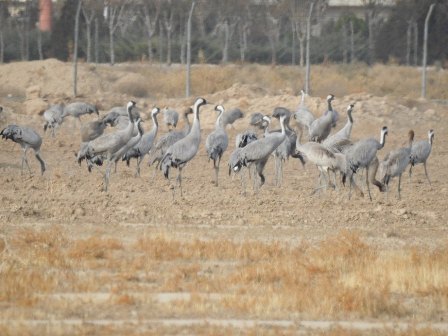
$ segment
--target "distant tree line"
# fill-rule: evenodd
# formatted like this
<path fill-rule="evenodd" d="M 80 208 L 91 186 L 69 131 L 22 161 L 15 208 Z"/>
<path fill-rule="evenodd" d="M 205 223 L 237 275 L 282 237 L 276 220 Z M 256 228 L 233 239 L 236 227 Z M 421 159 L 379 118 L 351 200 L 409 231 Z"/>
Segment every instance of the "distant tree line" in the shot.
<path fill-rule="evenodd" d="M 345 13 L 336 21 L 324 20 L 328 7 L 327 0 L 196 0 L 192 29 L 192 62 L 197 63 L 252 63 L 293 64 L 304 65 L 305 55 L 306 22 L 310 5 L 314 4 L 312 23 L 314 28 L 320 26 L 320 35 L 313 34 L 310 52 L 311 63 L 332 62 L 344 63 L 357 62 L 391 62 L 407 65 L 420 65 L 424 19 L 431 3 L 437 3 L 429 24 L 428 57 L 429 64 L 437 61 L 444 65 L 448 58 L 448 5 L 447 0 L 397 0 L 387 20 L 379 16 L 382 0 L 363 0 L 365 14 L 362 19 L 349 12 Z M 79 57 L 87 62 L 110 63 L 129 61 L 144 61 L 168 64 L 175 63 L 185 63 L 186 51 L 186 26 L 191 0 L 82 0 L 79 33 Z M 41 33 L 37 27 L 39 12 L 38 0 L 26 0 L 20 12 L 13 15 L 10 11 L 12 1 L 0 1 L 0 62 L 43 59 L 51 57 L 66 61 L 72 58 L 75 16 L 78 0 L 55 1 L 52 33 Z"/>

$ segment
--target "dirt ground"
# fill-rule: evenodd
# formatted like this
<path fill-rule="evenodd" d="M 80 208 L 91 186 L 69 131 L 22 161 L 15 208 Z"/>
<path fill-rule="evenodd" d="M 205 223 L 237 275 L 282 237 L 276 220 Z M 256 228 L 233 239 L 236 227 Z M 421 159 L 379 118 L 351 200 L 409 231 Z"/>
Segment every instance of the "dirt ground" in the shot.
<path fill-rule="evenodd" d="M 242 195 L 239 177 L 228 177 L 227 160 L 234 146 L 236 134 L 248 128 L 248 115 L 257 111 L 269 114 L 277 105 L 295 110 L 300 98 L 289 94 L 272 94 L 254 85 L 235 85 L 223 91 L 203 96 L 213 104 L 223 104 L 226 108 L 240 107 L 247 117 L 234 123 L 234 128 L 228 128 L 230 146 L 223 158 L 219 188 L 212 184 L 212 163 L 207 160 L 204 145 L 205 139 L 212 129 L 216 115 L 211 104 L 201 110 L 202 143 L 198 154 L 184 169 L 184 197 L 176 196 L 174 202 L 169 184 L 158 170 L 155 177 L 153 167 L 148 168 L 145 160 L 140 178 L 134 178 L 135 161 L 129 168 L 120 162 L 117 174 L 112 174 L 109 193 L 102 192 L 102 169 L 88 173 L 85 164 L 79 167 L 74 157 L 80 145 L 79 124 L 69 118 L 59 129 L 55 138 L 43 133 L 43 120 L 41 115 L 26 115 L 21 106 L 24 102 L 23 94 L 30 85 L 41 85 L 41 97 L 51 102 L 70 96 L 70 86 L 64 78 L 69 72 L 57 68 L 54 73 L 49 70 L 48 62 L 43 65 L 19 63 L 0 67 L 1 79 L 10 78 L 6 86 L 17 92 L 9 96 L 3 87 L 0 103 L 4 108 L 0 121 L 1 128 L 12 122 L 33 127 L 43 136 L 42 154 L 48 169 L 42 177 L 38 173 L 38 164 L 30 151 L 29 158 L 34 174 L 20 174 L 20 146 L 9 141 L 0 141 L 0 235 L 6 239 L 17 234 L 23 228 L 41 229 L 57 227 L 67 236 L 75 239 L 85 239 L 93 236 L 117 239 L 124 244 L 133 242 L 142 237 L 164 236 L 181 241 L 228 239 L 235 242 L 256 241 L 271 243 L 275 242 L 295 246 L 305 243 L 316 244 L 343 231 L 356 232 L 367 244 L 386 250 L 396 250 L 412 247 L 433 250 L 448 243 L 448 183 L 446 177 L 448 158 L 448 106 L 440 103 L 397 97 L 375 97 L 366 93 L 358 93 L 336 98 L 334 106 L 342 114 L 337 129 L 345 125 L 346 117 L 344 112 L 348 103 L 355 102 L 352 138 L 357 139 L 373 136 L 378 138 L 382 125 L 390 127 L 385 148 L 378 153 L 381 160 L 390 150 L 405 143 L 408 130 L 413 128 L 417 140 L 426 139 L 428 130 L 435 129 L 434 145 L 428 164 L 432 187 L 426 181 L 422 166 L 416 166 L 411 182 L 406 173 L 403 177 L 401 201 L 396 197 L 396 181 L 393 182 L 388 196 L 372 188 L 373 201 L 355 195 L 349 201 L 348 189 L 330 190 L 311 196 L 319 172 L 310 163 L 303 168 L 297 160 L 291 158 L 284 166 L 283 187 L 273 185 L 273 163 L 271 159 L 266 169 L 267 182 L 256 195 L 249 186 L 247 195 Z M 93 93 L 76 100 L 101 101 L 101 115 L 120 100 L 124 104 L 131 96 L 118 96 L 107 90 L 99 77 L 87 90 Z M 192 100 L 178 99 L 151 99 L 139 98 L 137 102 L 147 116 L 152 105 L 168 105 L 179 110 L 190 104 Z M 325 109 L 324 97 L 310 97 L 307 101 L 313 112 L 319 113 Z M 15 79 L 11 76 L 13 65 L 16 70 L 32 66 Z M 83 66 L 80 74 L 89 73 L 89 67 Z M 93 120 L 93 116 L 83 116 L 82 122 Z M 166 127 L 161 123 L 159 135 L 166 132 Z M 132 317 L 132 312 L 125 312 L 123 318 Z M 41 74 L 36 67 L 48 67 Z M 151 124 L 148 119 L 144 126 L 148 130 Z"/>

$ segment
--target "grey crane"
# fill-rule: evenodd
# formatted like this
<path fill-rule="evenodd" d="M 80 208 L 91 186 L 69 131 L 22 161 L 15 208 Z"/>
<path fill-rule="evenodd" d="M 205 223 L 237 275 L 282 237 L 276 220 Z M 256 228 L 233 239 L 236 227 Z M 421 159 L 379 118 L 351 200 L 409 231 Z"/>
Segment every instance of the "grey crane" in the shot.
<path fill-rule="evenodd" d="M 416 142 L 413 146 L 411 151 L 410 160 L 411 165 L 409 171 L 409 177 L 411 180 L 412 172 L 412 168 L 419 163 L 423 163 L 424 167 L 425 175 L 431 187 L 431 182 L 427 170 L 426 162 L 431 152 L 434 136 L 434 132 L 432 129 L 428 131 L 428 140 L 424 140 Z"/>
<path fill-rule="evenodd" d="M 385 158 L 383 163 L 385 172 L 383 183 L 386 187 L 387 193 L 389 188 L 389 183 L 392 178 L 398 176 L 398 184 L 397 189 L 398 195 L 398 199 L 401 199 L 401 177 L 407 166 L 409 165 L 413 141 L 414 139 L 414 131 L 410 130 L 408 134 L 408 147 L 405 147 L 391 151 Z"/>
<path fill-rule="evenodd" d="M 238 108 L 234 108 L 232 109 L 227 111 L 226 110 L 222 116 L 222 119 L 223 127 L 225 127 L 230 124 L 233 129 L 233 123 L 237 120 L 243 118 L 244 116 L 243 112 Z"/>
<path fill-rule="evenodd" d="M 254 141 L 252 140 L 257 140 L 258 136 L 257 135 L 257 130 L 262 130 L 264 133 L 270 121 L 270 119 L 261 113 L 257 112 L 250 115 L 249 125 L 254 126 L 254 128 L 246 130 L 241 133 L 237 134 L 235 139 L 236 147 L 244 147 L 248 143 Z"/>
<path fill-rule="evenodd" d="M 42 139 L 40 135 L 33 129 L 28 127 L 16 125 L 9 125 L 0 132 L 2 139 L 8 140 L 9 139 L 17 143 L 22 147 L 23 151 L 21 166 L 21 172 L 23 175 L 24 164 L 26 164 L 31 175 L 31 169 L 28 162 L 26 155 L 29 148 L 31 148 L 34 150 L 36 159 L 40 162 L 42 176 L 46 169 L 46 165 L 40 154 L 40 148 L 42 143 Z"/>
<path fill-rule="evenodd" d="M 305 103 L 305 98 L 306 94 L 303 89 L 302 91 L 301 89 L 301 101 L 293 117 L 294 119 L 297 123 L 301 131 L 299 136 L 301 141 L 301 138 L 305 129 L 306 129 L 308 133 L 309 135 L 309 127 L 315 119 L 314 115 L 310 112 L 309 108 L 307 107 Z"/>
<path fill-rule="evenodd" d="M 160 112 L 159 108 L 156 107 L 152 109 L 151 115 L 153 126 L 151 130 L 143 135 L 139 143 L 127 151 L 123 157 L 129 167 L 129 163 L 132 158 L 137 158 L 136 176 L 140 176 L 140 165 L 144 158 L 146 154 L 148 154 L 152 147 L 158 131 L 158 124 L 157 117 Z"/>
<path fill-rule="evenodd" d="M 331 152 L 331 150 L 322 144 L 310 141 L 304 144 L 300 144 L 300 137 L 298 137 L 296 141 L 296 151 L 302 155 L 302 160 L 306 160 L 314 164 L 318 167 L 319 171 L 318 183 L 316 189 L 312 192 L 314 193 L 322 188 L 326 188 L 330 183 L 330 177 L 329 172 L 332 171 L 334 172 L 339 171 L 344 174 L 346 173 L 346 158 L 344 154 Z M 325 184 L 321 187 L 321 177 L 325 180 Z"/>
<path fill-rule="evenodd" d="M 94 105 L 89 103 L 81 102 L 74 102 L 64 106 L 64 109 L 62 117 L 64 118 L 68 116 L 71 116 L 75 118 L 81 123 L 80 118 L 82 115 L 96 113 L 99 117 L 99 112 L 97 107 Z"/>
<path fill-rule="evenodd" d="M 84 142 L 88 142 L 93 140 L 97 138 L 103 134 L 108 122 L 103 118 L 104 119 L 96 120 L 83 124 L 81 127 L 81 141 Z"/>
<path fill-rule="evenodd" d="M 376 157 L 377 151 L 383 148 L 385 144 L 385 139 L 389 129 L 385 126 L 381 128 L 381 134 L 379 143 L 375 138 L 369 138 L 363 139 L 357 142 L 352 146 L 348 150 L 346 154 L 347 162 L 349 170 L 347 169 L 350 180 L 350 187 L 349 198 L 351 195 L 351 190 L 353 183 L 353 176 L 359 168 L 366 168 L 366 181 L 369 197 L 372 201 L 369 184 L 369 167 Z"/>
<path fill-rule="evenodd" d="M 174 128 L 176 128 L 179 119 L 179 115 L 178 112 L 172 109 L 170 109 L 167 107 L 165 107 L 163 111 L 163 119 L 165 124 L 168 128 L 169 132 L 170 131 Z"/>
<path fill-rule="evenodd" d="M 156 168 L 159 168 L 160 161 L 164 156 L 168 148 L 175 143 L 186 136 L 190 132 L 191 126 L 188 117 L 188 115 L 193 113 L 193 110 L 189 107 L 183 110 L 182 116 L 184 121 L 184 126 L 183 130 L 179 131 L 172 131 L 167 133 L 159 138 L 159 139 L 150 151 L 149 156 L 150 154 L 149 164 L 150 166 L 157 162 Z"/>
<path fill-rule="evenodd" d="M 331 128 L 335 126 L 338 116 L 334 111 L 332 106 L 332 102 L 334 99 L 334 95 L 330 94 L 327 97 L 328 110 L 320 117 L 314 120 L 309 126 L 309 141 L 321 142 L 327 138 L 331 131 Z"/>
<path fill-rule="evenodd" d="M 274 132 L 266 134 L 264 138 L 259 139 L 250 143 L 241 150 L 239 161 L 234 163 L 232 169 L 237 173 L 243 166 L 247 167 L 254 164 L 259 177 L 260 177 L 260 184 L 257 188 L 261 187 L 265 183 L 265 178 L 263 172 L 265 166 L 270 156 L 274 151 L 286 138 L 285 123 L 286 115 L 280 116 L 281 132 Z"/>
<path fill-rule="evenodd" d="M 107 191 L 110 177 L 111 166 L 117 156 L 116 153 L 124 146 L 125 146 L 132 137 L 135 129 L 134 120 L 131 112 L 136 103 L 131 100 L 127 105 L 129 121 L 128 126 L 125 130 L 120 130 L 113 133 L 105 134 L 88 143 L 84 157 L 89 158 L 93 158 L 100 155 L 105 155 L 107 163 L 104 178 L 104 190 Z M 78 162 L 83 159 L 83 155 L 78 155 Z"/>
<path fill-rule="evenodd" d="M 326 138 L 322 143 L 326 146 L 331 148 L 339 143 L 340 143 L 340 141 L 345 139 L 349 140 L 351 136 L 351 133 L 353 125 L 353 121 L 352 114 L 354 106 L 354 103 L 348 105 L 347 110 L 347 121 L 344 127 L 342 128 L 337 132 Z"/>
<path fill-rule="evenodd" d="M 304 164 L 302 156 L 296 152 L 296 144 L 297 136 L 295 132 L 291 129 L 289 125 L 291 113 L 287 108 L 281 107 L 276 107 L 273 112 L 272 117 L 279 119 L 283 115 L 285 115 L 285 127 L 286 137 L 282 144 L 277 147 L 273 154 L 275 158 L 275 183 L 277 186 L 281 186 L 283 178 L 283 162 L 289 159 L 290 156 L 298 159 Z"/>
<path fill-rule="evenodd" d="M 215 185 L 218 186 L 218 179 L 220 162 L 223 154 L 227 149 L 228 145 L 228 136 L 225 129 L 225 125 L 222 120 L 225 110 L 222 105 L 217 105 L 214 109 L 219 112 L 219 114 L 215 126 L 215 130 L 208 135 L 205 145 L 209 160 L 213 160 L 213 165 L 215 173 Z"/>
<path fill-rule="evenodd" d="M 63 117 L 64 107 L 62 104 L 54 104 L 56 105 L 52 105 L 44 112 L 43 116 L 45 121 L 44 127 L 44 131 L 45 133 L 47 129 L 51 128 L 51 131 L 52 137 L 55 137 L 55 130 L 61 125 L 63 121 Z"/>
<path fill-rule="evenodd" d="M 179 169 L 177 179 L 182 197 L 183 193 L 182 188 L 182 170 L 188 162 L 194 158 L 199 148 L 201 137 L 199 114 L 200 107 L 208 103 L 204 98 L 197 98 L 194 104 L 193 110 L 194 114 L 193 123 L 190 132 L 184 137 L 170 146 L 167 150 L 161 161 L 161 168 L 163 171 L 165 178 L 169 179 L 169 171 L 171 167 Z M 173 198 L 175 190 L 173 186 Z"/>
<path fill-rule="evenodd" d="M 131 138 L 130 138 L 128 142 L 121 147 L 114 155 L 114 163 L 115 167 L 114 171 L 116 174 L 117 168 L 117 164 L 120 159 L 127 153 L 127 151 L 137 145 L 140 141 L 144 133 L 144 130 L 141 125 L 142 121 L 140 117 L 138 119 L 134 121 L 134 131 Z"/>

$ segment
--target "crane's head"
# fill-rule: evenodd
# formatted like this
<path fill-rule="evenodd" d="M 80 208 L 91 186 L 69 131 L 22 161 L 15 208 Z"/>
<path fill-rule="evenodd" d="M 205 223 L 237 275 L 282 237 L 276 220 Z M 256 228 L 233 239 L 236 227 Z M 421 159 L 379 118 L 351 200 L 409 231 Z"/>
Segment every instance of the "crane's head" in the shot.
<path fill-rule="evenodd" d="M 151 112 L 152 117 L 153 116 L 156 116 L 160 111 L 161 110 L 157 107 L 154 107 Z"/>
<path fill-rule="evenodd" d="M 433 138 L 435 133 L 434 132 L 433 128 L 432 130 L 431 128 L 428 132 L 428 136 L 429 138 Z"/>
<path fill-rule="evenodd" d="M 329 102 L 333 100 L 334 100 L 335 96 L 333 94 L 329 94 L 327 97 L 327 101 Z"/>
<path fill-rule="evenodd" d="M 352 103 L 348 105 L 347 110 L 348 111 L 352 112 L 351 111 L 353 110 L 355 103 Z"/>
<path fill-rule="evenodd" d="M 271 118 L 268 116 L 263 116 L 262 121 L 263 119 L 263 123 L 267 123 L 267 125 L 269 125 L 271 121 Z"/>
<path fill-rule="evenodd" d="M 388 134 L 388 130 L 387 126 L 383 126 L 381 130 L 382 137 L 384 134 L 384 136 Z"/>
<path fill-rule="evenodd" d="M 409 130 L 408 135 L 409 142 L 410 141 L 412 142 L 414 140 L 414 136 L 415 134 L 413 130 Z"/>
<path fill-rule="evenodd" d="M 292 114 L 291 113 L 287 108 L 281 107 L 276 107 L 273 112 L 272 117 L 279 119 L 282 116 L 288 117 Z"/>
<path fill-rule="evenodd" d="M 216 105 L 214 109 L 215 109 L 215 111 L 222 113 L 224 112 L 224 107 L 221 105 Z"/>
<path fill-rule="evenodd" d="M 204 105 L 208 103 L 207 102 L 204 98 L 198 97 L 200 98 L 197 98 L 194 104 L 194 107 L 199 108 L 199 107 Z"/>
<path fill-rule="evenodd" d="M 127 104 L 127 108 L 130 109 L 131 109 L 136 106 L 136 102 L 132 101 L 129 101 Z"/>

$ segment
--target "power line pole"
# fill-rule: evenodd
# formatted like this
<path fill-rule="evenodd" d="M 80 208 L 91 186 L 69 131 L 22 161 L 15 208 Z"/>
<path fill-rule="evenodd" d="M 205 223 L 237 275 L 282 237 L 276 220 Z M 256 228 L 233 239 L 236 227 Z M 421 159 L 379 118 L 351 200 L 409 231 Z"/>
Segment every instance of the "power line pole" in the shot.
<path fill-rule="evenodd" d="M 425 20 L 424 31 L 423 50 L 422 71 L 422 90 L 421 94 L 422 98 L 426 98 L 426 75 L 427 55 L 427 48 L 428 30 L 429 20 L 435 5 L 436 4 L 431 4 L 429 9 Z"/>
<path fill-rule="evenodd" d="M 190 96 L 191 68 L 191 25 L 192 17 L 195 5 L 195 1 L 192 1 L 191 9 L 190 10 L 187 25 L 187 51 L 186 78 L 186 97 Z"/>

